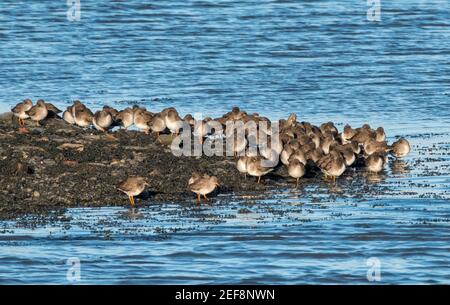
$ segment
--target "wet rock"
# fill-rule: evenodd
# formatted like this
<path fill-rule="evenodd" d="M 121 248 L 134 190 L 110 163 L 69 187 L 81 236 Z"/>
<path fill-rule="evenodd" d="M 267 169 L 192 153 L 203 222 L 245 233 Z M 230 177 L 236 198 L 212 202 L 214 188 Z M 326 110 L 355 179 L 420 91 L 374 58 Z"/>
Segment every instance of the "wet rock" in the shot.
<path fill-rule="evenodd" d="M 173 138 L 172 135 L 160 135 L 158 138 L 158 142 L 162 144 L 163 145 L 169 146 L 172 142 Z"/>
<path fill-rule="evenodd" d="M 0 116 L 0 123 L 3 124 L 7 124 L 11 125 L 12 124 L 13 116 L 12 112 L 8 112 L 4 113 L 1 113 Z"/>
<path fill-rule="evenodd" d="M 75 150 L 80 152 L 84 151 L 84 145 L 82 144 L 69 143 L 65 143 L 61 145 L 57 147 L 57 148 L 61 150 L 70 149 Z"/>

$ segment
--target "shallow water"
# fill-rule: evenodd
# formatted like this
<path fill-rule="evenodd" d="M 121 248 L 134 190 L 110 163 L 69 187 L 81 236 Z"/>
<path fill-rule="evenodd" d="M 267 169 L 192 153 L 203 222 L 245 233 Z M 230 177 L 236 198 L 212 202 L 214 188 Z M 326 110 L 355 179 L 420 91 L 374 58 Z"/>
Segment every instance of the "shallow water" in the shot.
<path fill-rule="evenodd" d="M 175 105 L 180 111 L 215 116 L 227 111 L 234 105 L 276 119 L 295 111 L 302 120 L 318 123 L 325 121 L 384 126 L 391 142 L 395 136 L 407 136 L 413 145 L 413 151 L 403 162 L 390 160 L 385 173 L 376 177 L 350 171 L 334 185 L 325 182 L 293 189 L 288 183 L 278 182 L 275 189 L 263 194 L 221 195 L 202 207 L 176 203 L 156 204 L 149 202 L 131 215 L 126 208 L 74 209 L 47 217 L 25 217 L 12 222 L 0 222 L 0 283 L 70 283 L 66 277 L 68 257 L 78 257 L 81 262 L 81 283 L 369 283 L 367 260 L 374 256 L 380 263 L 381 283 L 450 283 L 450 208 L 450 80 L 450 1 L 412 1 L 382 2 L 381 22 L 367 21 L 365 1 L 344 2 L 340 1 L 302 2 L 294 1 L 199 1 L 141 4 L 137 1 L 118 2 L 81 0 L 81 22 L 69 22 L 66 17 L 66 1 L 19 1 L 5 0 L 0 7 L 0 113 L 25 97 L 43 98 L 62 107 L 77 97 L 94 109 L 106 104 L 121 108 L 138 103 L 153 111 Z"/>

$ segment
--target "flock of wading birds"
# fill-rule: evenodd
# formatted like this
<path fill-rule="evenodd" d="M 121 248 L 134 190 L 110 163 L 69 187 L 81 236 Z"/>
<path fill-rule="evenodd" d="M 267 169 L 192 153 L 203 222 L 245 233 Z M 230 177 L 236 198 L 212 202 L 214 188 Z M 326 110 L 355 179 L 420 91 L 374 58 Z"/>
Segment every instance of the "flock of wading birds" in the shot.
<path fill-rule="evenodd" d="M 240 173 L 257 177 L 259 184 L 261 178 L 279 165 L 278 160 L 286 167 L 290 176 L 295 179 L 298 187 L 299 179 L 305 175 L 306 168 L 319 168 L 324 174 L 325 179 L 335 179 L 344 173 L 347 167 L 352 166 L 358 158 L 362 158 L 368 171 L 375 173 L 382 171 L 387 160 L 387 153 L 397 158 L 405 157 L 410 151 L 410 143 L 402 137 L 391 145 L 386 142 L 386 137 L 383 127 L 378 127 L 375 131 L 367 124 L 355 129 L 347 124 L 340 133 L 331 121 L 317 127 L 307 122 L 298 122 L 296 114 L 291 114 L 288 118 L 279 120 L 279 141 L 268 141 L 265 147 L 254 153 L 246 150 L 253 135 L 249 135 L 239 138 L 233 138 L 233 149 L 236 156 L 240 153 L 235 165 Z M 245 123 L 252 121 L 257 124 L 264 121 L 269 126 L 266 136 L 270 137 L 271 120 L 256 113 L 248 114 L 236 107 L 218 119 L 205 118 L 199 125 L 190 113 L 181 118 L 175 108 L 171 107 L 156 113 L 151 112 L 142 107 L 136 106 L 119 111 L 106 105 L 95 114 L 83 104 L 77 100 L 63 112 L 62 117 L 66 123 L 84 128 L 93 127 L 99 131 L 106 132 L 116 125 L 126 129 L 133 125 L 147 134 L 151 132 L 158 134 L 168 131 L 172 134 L 178 134 L 184 123 L 189 124 L 197 136 L 202 140 L 207 134 L 206 124 L 210 121 L 216 121 L 226 127 L 228 121 L 241 121 Z M 19 132 L 27 133 L 24 120 L 30 119 L 37 124 L 51 114 L 56 115 L 62 111 L 53 105 L 39 99 L 34 106 L 29 98 L 12 108 L 12 112 L 18 119 L 20 125 Z M 203 195 L 206 200 L 206 195 L 214 191 L 219 184 L 217 177 L 201 174 L 194 172 L 188 182 L 189 189 L 197 195 L 197 203 Z M 131 205 L 135 206 L 134 197 L 140 195 L 148 185 L 146 178 L 134 176 L 117 184 L 117 189 L 128 195 Z"/>

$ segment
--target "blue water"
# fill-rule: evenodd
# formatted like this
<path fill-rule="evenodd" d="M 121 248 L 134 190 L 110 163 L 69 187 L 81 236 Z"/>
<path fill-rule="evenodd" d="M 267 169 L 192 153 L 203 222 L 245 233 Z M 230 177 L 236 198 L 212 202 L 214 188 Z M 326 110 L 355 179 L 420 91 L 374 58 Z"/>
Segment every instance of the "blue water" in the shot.
<path fill-rule="evenodd" d="M 398 135 L 409 137 L 414 149 L 403 165 L 390 161 L 384 177 L 378 181 L 367 181 L 367 186 L 338 181 L 338 190 L 326 185 L 294 192 L 285 185 L 274 191 L 251 198 L 222 194 L 212 205 L 193 211 L 194 206 L 149 203 L 139 211 L 139 217 L 124 216 L 125 209 L 112 208 L 67 210 L 66 219 L 29 227 L 26 219 L 0 223 L 0 283 L 66 283 L 67 257 L 80 257 L 83 283 L 367 283 L 367 258 L 376 257 L 381 263 L 381 283 L 450 283 L 449 227 L 450 73 L 450 2 L 446 0 L 382 1 L 380 22 L 368 21 L 366 1 L 205 1 L 107 1 L 81 0 L 81 21 L 68 22 L 66 1 L 23 1 L 3 0 L 0 6 L 0 113 L 24 98 L 43 98 L 61 107 L 78 98 L 94 109 L 106 104 L 122 108 L 138 102 L 152 111 L 175 105 L 179 111 L 215 116 L 229 110 L 233 105 L 277 119 L 296 111 L 300 119 L 317 123 L 330 120 L 339 123 L 383 125 L 391 140 Z M 240 213 L 250 200 L 249 213 Z"/>

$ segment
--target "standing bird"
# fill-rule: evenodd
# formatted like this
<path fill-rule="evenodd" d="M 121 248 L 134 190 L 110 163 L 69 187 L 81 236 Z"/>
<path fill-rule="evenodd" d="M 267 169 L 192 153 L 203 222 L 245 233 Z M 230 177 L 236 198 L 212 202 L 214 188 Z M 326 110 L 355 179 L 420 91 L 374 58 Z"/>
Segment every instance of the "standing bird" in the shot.
<path fill-rule="evenodd" d="M 321 147 L 322 138 L 318 135 L 314 133 L 311 132 L 309 136 L 311 140 L 311 141 L 315 146 L 317 148 Z M 330 134 L 326 134 L 328 135 L 333 138 L 334 137 Z"/>
<path fill-rule="evenodd" d="M 365 160 L 365 164 L 367 168 L 370 172 L 377 173 L 383 170 L 384 165 L 385 163 L 385 159 L 383 155 L 377 152 L 375 152 L 367 157 Z"/>
<path fill-rule="evenodd" d="M 196 121 L 191 114 L 186 114 L 183 119 L 183 121 L 187 123 L 192 127 L 195 125 Z"/>
<path fill-rule="evenodd" d="M 33 107 L 32 102 L 30 99 L 26 99 L 14 106 L 11 110 L 14 116 L 18 117 L 19 125 L 22 127 L 18 130 L 23 132 L 27 130 L 24 127 L 25 123 L 24 120 L 28 118 L 29 118 L 29 116 L 26 112 L 30 110 Z"/>
<path fill-rule="evenodd" d="M 288 164 L 294 160 L 297 160 L 304 165 L 306 165 L 307 161 L 306 157 L 303 151 L 299 149 L 292 154 L 291 155 L 288 160 Z"/>
<path fill-rule="evenodd" d="M 258 177 L 257 183 L 260 183 L 261 176 L 265 175 L 273 170 L 273 169 L 274 168 L 265 166 L 264 161 L 269 162 L 271 161 L 266 160 L 259 156 L 255 157 L 250 157 L 247 159 L 247 163 L 246 165 L 248 174 L 252 176 Z"/>
<path fill-rule="evenodd" d="M 293 159 L 293 160 L 289 162 L 288 169 L 288 174 L 292 177 L 296 179 L 296 187 L 298 187 L 299 181 L 300 178 L 304 176 L 305 172 L 305 167 L 303 163 L 302 163 L 297 159 Z"/>
<path fill-rule="evenodd" d="M 295 113 L 291 113 L 288 117 L 284 124 L 284 127 L 289 127 L 293 125 L 297 122 L 297 114 Z"/>
<path fill-rule="evenodd" d="M 163 116 L 159 113 L 153 117 L 153 118 L 150 124 L 150 129 L 151 127 L 152 132 L 156 133 L 157 137 L 159 137 L 160 132 L 163 132 L 166 128 L 165 120 L 164 120 Z"/>
<path fill-rule="evenodd" d="M 113 108 L 109 106 L 105 105 L 102 110 L 110 114 L 114 122 L 116 118 L 116 117 L 119 113 L 119 111 L 114 108 Z"/>
<path fill-rule="evenodd" d="M 361 128 L 356 129 L 356 134 L 350 139 L 353 141 L 355 141 L 359 143 L 359 144 L 363 144 L 369 141 L 374 140 L 376 139 L 376 135 L 375 131 L 372 130 L 368 124 L 364 124 Z"/>
<path fill-rule="evenodd" d="M 39 122 L 43 120 L 47 117 L 48 113 L 45 102 L 42 100 L 38 100 L 36 105 L 30 108 L 26 113 L 32 120 L 36 122 L 37 126 L 40 126 Z"/>
<path fill-rule="evenodd" d="M 111 114 L 111 113 L 106 110 L 98 110 L 93 117 L 92 122 L 93 126 L 98 130 L 104 132 L 108 131 L 108 130 L 111 126 L 113 122 L 113 118 Z"/>
<path fill-rule="evenodd" d="M 72 110 L 72 106 L 68 106 L 64 112 L 63 113 L 63 120 L 69 124 L 74 125 L 76 124 L 74 119 Z"/>
<path fill-rule="evenodd" d="M 343 174 L 343 173 L 346 169 L 344 158 L 342 156 L 339 152 L 335 150 L 331 150 L 329 154 L 322 157 L 322 158 L 317 161 L 317 165 L 325 175 L 325 178 L 330 177 L 334 180 L 338 177 Z"/>
<path fill-rule="evenodd" d="M 327 134 L 323 139 L 321 144 L 321 148 L 325 154 L 328 154 L 332 145 L 334 145 L 338 144 L 337 142 L 331 134 Z"/>
<path fill-rule="evenodd" d="M 400 138 L 400 139 L 394 142 L 390 147 L 391 147 L 391 151 L 390 151 L 393 156 L 397 158 L 401 158 L 405 156 L 410 152 L 411 148 L 409 142 L 405 139 L 404 138 Z"/>
<path fill-rule="evenodd" d="M 77 125 L 83 128 L 89 128 L 89 127 L 92 123 L 93 117 L 93 113 L 87 108 L 82 108 L 84 109 L 76 110 L 75 111 L 75 115 L 74 119 L 76 124 Z"/>
<path fill-rule="evenodd" d="M 183 122 L 178 113 L 174 108 L 169 108 L 165 110 L 166 112 L 165 119 L 165 123 L 167 127 L 170 131 L 172 135 L 178 135 L 179 131 L 183 126 Z"/>
<path fill-rule="evenodd" d="M 342 145 L 334 145 L 332 148 L 332 149 L 337 151 L 341 154 L 344 159 L 346 167 L 347 166 L 351 166 L 356 160 L 356 158 L 353 147 L 352 146 L 349 142 L 348 144 Z"/>
<path fill-rule="evenodd" d="M 374 139 L 369 139 L 363 144 L 364 152 L 366 155 L 370 155 L 376 152 L 384 154 L 390 151 L 391 150 L 391 146 L 390 148 L 385 141 L 379 142 Z"/>
<path fill-rule="evenodd" d="M 77 125 L 83 128 L 88 128 L 92 123 L 93 115 L 92 111 L 79 101 L 77 101 L 79 100 L 75 101 L 72 107 L 72 115 L 74 119 L 76 125 Z"/>
<path fill-rule="evenodd" d="M 153 117 L 152 113 L 140 108 L 136 108 L 134 111 L 134 123 L 136 127 L 144 131 L 146 133 L 144 134 L 149 134 L 151 122 Z"/>
<path fill-rule="evenodd" d="M 116 187 L 119 190 L 124 193 L 128 195 L 131 206 L 134 207 L 135 203 L 134 201 L 134 197 L 140 195 L 145 189 L 145 187 L 149 185 L 143 177 L 130 177 L 125 180 L 120 182 Z"/>
<path fill-rule="evenodd" d="M 121 111 L 116 115 L 115 119 L 121 126 L 122 127 L 126 129 L 132 125 L 134 124 L 134 113 L 133 109 L 129 108 L 127 108 Z"/>
<path fill-rule="evenodd" d="M 378 127 L 375 132 L 376 133 L 375 138 L 377 142 L 381 142 L 385 141 L 386 137 L 386 135 L 383 127 Z"/>
<path fill-rule="evenodd" d="M 348 142 L 355 136 L 357 132 L 348 124 L 346 125 L 345 125 L 342 134 L 341 132 L 341 137 L 342 141 L 344 144 Z"/>
<path fill-rule="evenodd" d="M 72 106 L 70 106 L 71 111 L 74 119 L 76 122 L 75 118 L 76 116 L 76 112 L 81 110 L 87 107 L 77 99 L 76 101 L 74 101 Z"/>
<path fill-rule="evenodd" d="M 214 191 L 219 184 L 219 183 L 218 179 L 214 176 L 205 175 L 201 176 L 199 174 L 195 173 L 194 173 L 192 177 L 189 179 L 188 186 L 191 191 L 196 194 L 197 194 L 197 201 L 199 204 L 201 197 L 199 196 L 203 195 L 203 196 L 206 200 L 208 199 L 206 195 Z"/>
<path fill-rule="evenodd" d="M 320 126 L 320 130 L 323 135 L 330 134 L 334 137 L 335 136 L 338 134 L 338 131 L 333 122 L 329 121 L 331 122 L 324 123 Z"/>
<path fill-rule="evenodd" d="M 350 148 L 354 153 L 358 155 L 361 151 L 361 147 L 359 145 L 356 141 L 351 141 L 346 144 L 341 145 L 345 148 Z"/>

